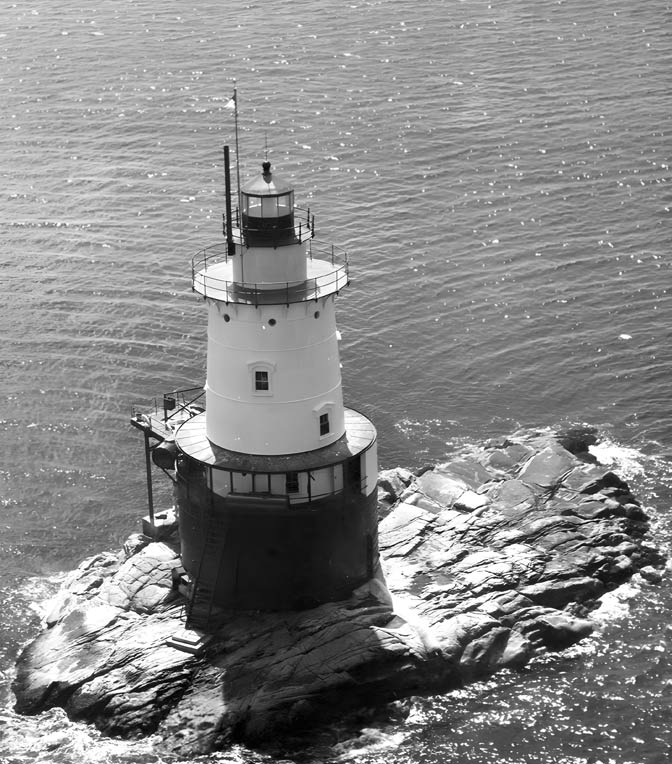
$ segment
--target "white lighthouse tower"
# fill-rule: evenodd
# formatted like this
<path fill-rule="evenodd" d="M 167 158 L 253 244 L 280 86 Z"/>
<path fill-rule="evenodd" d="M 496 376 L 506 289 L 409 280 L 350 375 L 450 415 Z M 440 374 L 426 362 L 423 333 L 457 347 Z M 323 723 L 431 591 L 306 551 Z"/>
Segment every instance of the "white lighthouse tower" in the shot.
<path fill-rule="evenodd" d="M 293 189 L 273 174 L 267 161 L 259 175 L 241 189 L 239 215 L 231 215 L 227 166 L 227 242 L 201 251 L 192 260 L 193 290 L 204 298 L 208 311 L 208 340 L 204 411 L 189 407 L 189 417 L 175 430 L 171 470 L 175 480 L 182 563 L 188 578 L 187 625 L 208 629 L 226 610 L 267 610 L 300 609 L 343 598 L 372 576 L 378 559 L 376 503 L 377 463 L 375 427 L 363 414 L 343 406 L 335 298 L 349 282 L 347 257 L 332 246 L 318 245 L 314 239 L 314 222 L 310 214 L 295 207 Z"/>

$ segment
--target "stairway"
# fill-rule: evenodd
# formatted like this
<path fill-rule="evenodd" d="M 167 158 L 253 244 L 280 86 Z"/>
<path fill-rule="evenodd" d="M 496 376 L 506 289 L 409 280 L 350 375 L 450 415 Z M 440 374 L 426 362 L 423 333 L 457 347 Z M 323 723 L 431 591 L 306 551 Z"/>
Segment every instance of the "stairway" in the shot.
<path fill-rule="evenodd" d="M 215 604 L 215 600 L 221 569 L 220 561 L 223 554 L 226 531 L 224 527 L 215 528 L 216 524 L 211 510 L 197 575 L 190 585 L 189 594 L 186 611 L 186 627 L 206 632 L 215 629 L 220 622 L 222 613 L 220 608 Z"/>

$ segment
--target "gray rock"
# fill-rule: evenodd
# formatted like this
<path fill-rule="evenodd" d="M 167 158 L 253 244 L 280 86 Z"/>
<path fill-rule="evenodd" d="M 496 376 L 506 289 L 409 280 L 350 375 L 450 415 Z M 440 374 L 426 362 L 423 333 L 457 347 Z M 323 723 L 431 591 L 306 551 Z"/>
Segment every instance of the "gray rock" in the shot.
<path fill-rule="evenodd" d="M 662 580 L 663 576 L 662 572 L 658 569 L 651 566 L 646 566 L 640 569 L 639 573 L 644 580 L 652 584 L 659 584 Z"/>
<path fill-rule="evenodd" d="M 404 491 L 414 479 L 414 475 L 409 470 L 399 467 L 386 470 L 380 472 L 378 478 L 379 498 L 392 503 L 398 500 Z"/>
<path fill-rule="evenodd" d="M 415 477 L 403 469 L 383 472 L 378 487 L 393 505 L 378 527 L 382 563 L 375 578 L 344 601 L 301 612 L 232 614 L 199 653 L 175 649 L 183 630 L 183 601 L 173 588 L 173 572 L 181 566 L 175 546 L 136 537 L 126 544 L 126 553 L 99 555 L 84 562 L 68 579 L 53 604 L 45 629 L 20 655 L 14 687 L 18 712 L 30 714 L 60 706 L 74 719 L 90 721 L 106 734 L 129 737 L 154 734 L 159 748 L 182 755 L 204 754 L 241 740 L 252 742 L 287 732 L 299 725 L 323 723 L 357 707 L 417 694 L 441 692 L 505 668 L 518 669 L 543 652 L 562 649 L 589 635 L 594 625 L 586 616 L 598 597 L 638 571 L 648 582 L 659 580 L 663 557 L 646 541 L 647 521 L 622 479 L 565 451 L 550 434 L 537 434 L 493 441 L 486 447 Z M 571 432 L 571 444 L 579 451 L 587 441 Z"/>
<path fill-rule="evenodd" d="M 525 483 L 548 489 L 552 489 L 562 482 L 576 464 L 575 458 L 557 443 L 551 443 L 528 460 L 518 474 L 518 479 Z"/>
<path fill-rule="evenodd" d="M 124 562 L 116 573 L 101 586 L 100 597 L 108 603 L 126 610 L 131 609 L 140 613 L 151 613 L 163 604 L 175 599 L 173 584 L 172 571 L 180 565 L 179 552 L 162 542 L 153 542 L 143 547 L 135 554 Z"/>

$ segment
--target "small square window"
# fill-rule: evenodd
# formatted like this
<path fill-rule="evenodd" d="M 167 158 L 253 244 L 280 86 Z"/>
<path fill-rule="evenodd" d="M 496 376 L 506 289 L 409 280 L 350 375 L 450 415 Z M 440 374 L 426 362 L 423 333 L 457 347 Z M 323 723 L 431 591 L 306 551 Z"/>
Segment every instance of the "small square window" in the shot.
<path fill-rule="evenodd" d="M 257 370 L 255 373 L 255 390 L 260 391 L 269 391 L 269 373 L 266 371 L 261 371 Z"/>
<path fill-rule="evenodd" d="M 286 474 L 286 491 L 288 494 L 293 493 L 298 493 L 299 489 L 299 477 L 298 472 L 290 472 Z"/>
<path fill-rule="evenodd" d="M 327 435 L 330 431 L 329 415 L 330 414 L 326 413 L 321 414 L 319 419 L 320 435 L 321 436 Z"/>

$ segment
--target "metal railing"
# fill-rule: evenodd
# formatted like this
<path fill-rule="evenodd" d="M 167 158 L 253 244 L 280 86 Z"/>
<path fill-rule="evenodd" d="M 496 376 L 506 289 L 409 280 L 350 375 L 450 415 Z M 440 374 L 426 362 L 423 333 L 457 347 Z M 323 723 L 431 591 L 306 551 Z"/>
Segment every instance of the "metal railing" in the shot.
<path fill-rule="evenodd" d="M 161 400 L 153 398 L 153 406 L 148 412 L 148 407 L 132 406 L 131 419 L 132 423 L 142 424 L 144 422 L 157 437 L 167 438 L 184 422 L 205 410 L 205 389 L 201 386 L 164 393 Z"/>
<path fill-rule="evenodd" d="M 163 408 L 165 420 L 167 421 L 174 418 L 181 420 L 185 419 L 184 414 L 189 414 L 186 418 L 190 418 L 196 414 L 205 410 L 205 391 L 203 386 L 199 386 L 170 392 L 163 394 Z M 168 417 L 168 411 L 173 411 Z"/>
<path fill-rule="evenodd" d="M 212 269 L 215 265 L 228 262 L 231 258 L 225 243 L 213 245 L 198 252 L 192 259 L 192 289 L 205 297 L 210 297 L 226 302 L 243 303 L 256 305 L 287 304 L 316 300 L 320 297 L 338 292 L 349 284 L 349 265 L 346 251 L 333 245 L 322 244 L 311 239 L 308 245 L 307 257 L 309 261 L 318 260 L 330 263 L 333 268 L 317 276 L 296 282 L 245 282 L 222 279 L 212 274 Z"/>
<path fill-rule="evenodd" d="M 315 236 L 315 218 L 309 209 L 304 209 L 296 206 L 293 208 L 294 220 L 293 225 L 277 228 L 278 237 L 277 246 L 284 246 L 297 243 L 302 243 L 311 239 Z M 250 246 L 248 242 L 248 234 L 252 239 L 256 235 L 269 236 L 272 242 L 271 228 L 250 226 L 249 219 L 246 225 L 242 225 L 239 208 L 235 212 L 235 217 L 232 223 L 231 238 L 237 245 Z M 227 238 L 227 231 L 226 218 L 223 214 L 222 221 L 222 232 L 225 239 Z M 260 218 L 270 223 L 274 218 Z"/>

